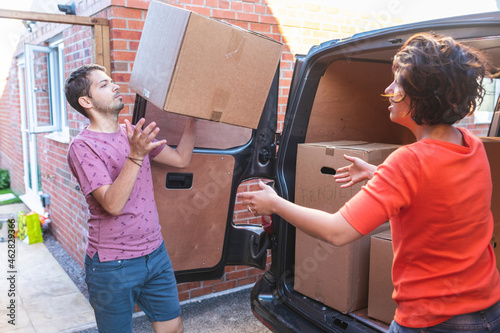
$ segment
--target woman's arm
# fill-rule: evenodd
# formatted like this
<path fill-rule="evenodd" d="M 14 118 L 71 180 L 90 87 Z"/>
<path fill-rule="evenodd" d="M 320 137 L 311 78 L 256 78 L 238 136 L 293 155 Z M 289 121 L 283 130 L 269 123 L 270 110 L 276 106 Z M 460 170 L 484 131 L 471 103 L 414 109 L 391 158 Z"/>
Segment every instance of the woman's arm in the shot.
<path fill-rule="evenodd" d="M 264 215 L 277 214 L 293 225 L 311 236 L 322 240 L 337 246 L 345 245 L 359 238 L 363 235 L 351 226 L 343 216 L 338 212 L 332 214 L 322 211 L 297 205 L 286 200 L 278 196 L 274 190 L 260 181 L 259 183 L 261 190 L 259 191 L 241 193 L 237 195 L 247 207 L 252 212 L 256 215 Z"/>

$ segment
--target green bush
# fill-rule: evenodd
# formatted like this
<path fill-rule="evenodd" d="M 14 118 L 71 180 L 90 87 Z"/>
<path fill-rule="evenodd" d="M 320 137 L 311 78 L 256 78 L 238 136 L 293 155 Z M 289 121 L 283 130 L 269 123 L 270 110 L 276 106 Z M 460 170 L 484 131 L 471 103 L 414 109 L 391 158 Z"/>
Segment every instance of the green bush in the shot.
<path fill-rule="evenodd" d="M 5 169 L 0 169 L 0 190 L 6 189 L 10 187 L 10 180 L 9 171 Z"/>

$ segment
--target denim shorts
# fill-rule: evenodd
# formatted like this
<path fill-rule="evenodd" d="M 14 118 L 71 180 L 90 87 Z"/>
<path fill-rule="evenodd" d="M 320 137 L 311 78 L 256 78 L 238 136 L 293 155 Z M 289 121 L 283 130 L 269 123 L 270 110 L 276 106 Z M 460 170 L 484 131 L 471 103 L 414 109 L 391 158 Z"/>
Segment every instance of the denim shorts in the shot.
<path fill-rule="evenodd" d="M 97 253 L 92 259 L 87 255 L 85 259 L 86 282 L 88 287 L 90 303 L 94 310 L 99 332 L 118 332 L 123 333 L 132 332 L 132 316 L 135 302 L 142 309 L 151 322 L 160 321 L 167 321 L 180 316 L 181 312 L 178 296 L 176 281 L 170 260 L 163 242 L 158 249 L 148 255 L 138 258 L 100 262 Z"/>
<path fill-rule="evenodd" d="M 426 328 L 410 328 L 401 326 L 394 321 L 391 324 L 388 333 L 442 333 L 465 332 L 477 333 L 500 332 L 500 302 L 498 302 L 487 309 L 472 313 L 455 316 L 444 322 L 434 326 Z"/>

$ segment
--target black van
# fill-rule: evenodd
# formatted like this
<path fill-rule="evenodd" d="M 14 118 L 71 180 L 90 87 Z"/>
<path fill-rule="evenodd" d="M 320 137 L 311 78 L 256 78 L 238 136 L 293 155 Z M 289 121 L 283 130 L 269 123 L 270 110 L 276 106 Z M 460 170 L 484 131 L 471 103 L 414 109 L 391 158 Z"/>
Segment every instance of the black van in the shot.
<path fill-rule="evenodd" d="M 257 130 L 200 120 L 195 152 L 190 167 L 181 170 L 154 164 L 152 168 L 156 197 L 164 238 L 174 266 L 178 283 L 222 278 L 225 265 L 245 265 L 265 269 L 269 248 L 271 252 L 272 266 L 254 286 L 251 295 L 252 312 L 271 330 L 277 332 L 386 332 L 388 326 L 358 313 L 341 313 L 294 290 L 295 228 L 279 217 L 272 216 L 272 227 L 232 223 L 237 191 L 240 184 L 250 179 L 261 178 L 272 180 L 279 195 L 293 202 L 295 193 L 296 159 L 298 143 L 355 140 L 403 145 L 413 142 L 414 138 L 408 130 L 390 121 L 387 109 L 388 103 L 379 96 L 392 81 L 392 57 L 406 40 L 414 33 L 428 31 L 451 35 L 457 40 L 466 42 L 488 54 L 496 65 L 500 67 L 500 11 L 423 22 L 387 28 L 355 35 L 349 38 L 329 41 L 312 48 L 306 56 L 297 56 L 282 134 L 276 134 L 279 71 L 277 71 Z M 155 120 L 162 130 L 158 136 L 172 146 L 177 144 L 184 119 L 180 116 L 164 112 L 137 95 L 133 118 L 134 123 L 144 116 L 147 122 Z M 489 129 L 489 136 L 500 136 L 498 120 L 498 103 L 494 102 L 496 114 Z"/>

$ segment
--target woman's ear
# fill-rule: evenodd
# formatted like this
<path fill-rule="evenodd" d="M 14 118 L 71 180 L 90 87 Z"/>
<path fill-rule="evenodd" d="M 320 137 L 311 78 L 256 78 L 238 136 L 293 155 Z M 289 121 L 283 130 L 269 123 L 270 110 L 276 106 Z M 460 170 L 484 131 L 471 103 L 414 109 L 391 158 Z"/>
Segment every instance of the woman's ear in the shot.
<path fill-rule="evenodd" d="M 78 99 L 79 104 L 83 107 L 83 108 L 88 109 L 92 108 L 93 106 L 91 99 L 87 96 L 83 96 Z"/>

